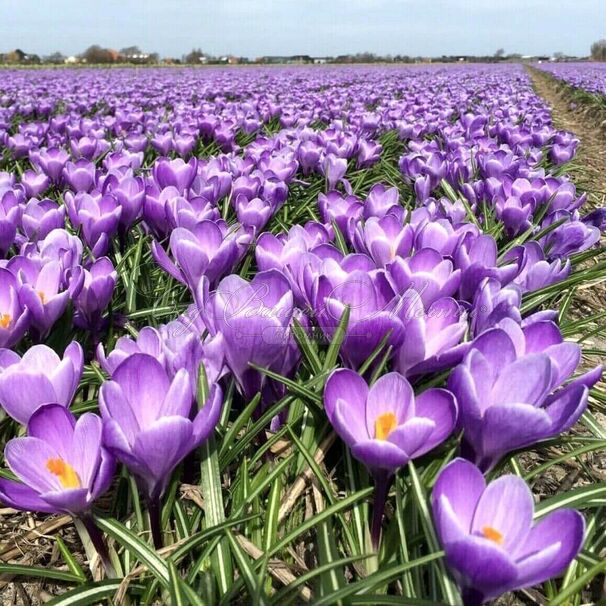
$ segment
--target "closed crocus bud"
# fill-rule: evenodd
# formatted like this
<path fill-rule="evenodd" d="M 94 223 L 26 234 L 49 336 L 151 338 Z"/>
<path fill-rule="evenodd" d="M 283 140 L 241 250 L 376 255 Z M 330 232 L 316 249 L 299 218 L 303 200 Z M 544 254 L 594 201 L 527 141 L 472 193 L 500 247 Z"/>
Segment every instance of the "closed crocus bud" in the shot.
<path fill-rule="evenodd" d="M 453 270 L 453 263 L 432 248 L 418 250 L 413 256 L 405 258 L 397 257 L 387 266 L 387 270 L 397 291 L 403 293 L 409 290 L 416 292 L 426 308 L 439 299 L 445 297 L 450 297 L 458 290 L 461 279 L 461 270 Z M 412 232 L 410 239 L 412 245 Z"/>
<path fill-rule="evenodd" d="M 531 241 L 522 245 L 514 247 L 503 256 L 504 261 L 517 263 L 519 270 L 518 275 L 514 278 L 513 283 L 519 286 L 523 293 L 531 292 L 563 280 L 570 274 L 571 266 L 569 258 L 563 263 L 560 258 L 550 262 L 546 260 L 541 245 L 535 241 Z"/>
<path fill-rule="evenodd" d="M 64 149 L 58 148 L 50 148 L 45 150 L 40 150 L 37 155 L 34 164 L 38 165 L 42 171 L 46 174 L 53 183 L 57 184 L 61 179 L 63 169 L 70 158 L 68 153 Z"/>
<path fill-rule="evenodd" d="M 402 220 L 392 213 L 381 218 L 371 217 L 364 221 L 357 224 L 354 232 L 353 243 L 356 251 L 368 254 L 378 266 L 384 267 L 397 258 L 408 257 L 412 249 L 414 237 L 414 228 L 409 224 L 403 225 Z"/>
<path fill-rule="evenodd" d="M 307 175 L 311 172 L 317 172 L 322 152 L 322 147 L 312 141 L 304 141 L 299 147 L 297 151 L 297 157 L 302 168 L 303 174 Z"/>
<path fill-rule="evenodd" d="M 582 515 L 575 510 L 560 509 L 541 518 L 533 524 L 534 504 L 533 495 L 523 479 L 514 475 L 505 475 L 487 484 L 479 469 L 463 459 L 456 459 L 443 469 L 438 478 L 432 493 L 432 510 L 438 536 L 445 552 L 447 565 L 461 589 L 464 606 L 479 606 L 507 592 L 536 585 L 561 574 L 577 556 L 583 543 L 585 525 Z"/>
<path fill-rule="evenodd" d="M 7 191 L 0 197 L 0 257 L 4 257 L 9 249 L 14 243 L 17 232 L 17 228 L 20 222 L 22 214 L 22 209 L 17 198 L 12 191 Z"/>
<path fill-rule="evenodd" d="M 600 241 L 601 233 L 598 228 L 578 220 L 573 219 L 571 215 L 565 211 L 561 211 L 550 216 L 544 223 L 545 226 L 550 225 L 552 221 L 556 221 L 565 218 L 570 217 L 569 221 L 565 222 L 557 228 L 541 239 L 541 244 L 549 259 L 564 258 L 568 257 L 573 254 L 589 249 Z"/>
<path fill-rule="evenodd" d="M 9 350 L 0 350 L 2 353 L 0 365 L 0 404 L 7 413 L 21 424 L 27 424 L 33 413 L 43 404 L 56 403 L 67 408 L 74 397 L 83 369 L 83 354 L 81 346 L 75 340 L 66 349 L 62 360 L 51 348 L 44 345 L 36 345 L 27 350 L 21 358 L 15 353 Z"/>
<path fill-rule="evenodd" d="M 504 286 L 508 284 L 518 273 L 520 267 L 515 263 L 508 263 L 497 266 L 497 247 L 495 239 L 489 235 L 482 235 L 478 236 L 470 232 L 461 239 L 454 252 L 454 262 L 456 268 L 461 270 L 461 276 L 460 295 L 463 300 L 472 301 L 481 282 L 486 278 L 494 279 Z"/>
<path fill-rule="evenodd" d="M 357 168 L 367 168 L 375 164 L 379 161 L 382 150 L 381 144 L 375 141 L 363 139 L 359 139 L 358 145 Z"/>
<path fill-rule="evenodd" d="M 322 171 L 326 178 L 328 190 L 333 190 L 336 186 L 338 182 L 342 180 L 346 173 L 347 169 L 347 161 L 345 158 L 337 157 L 335 154 L 328 153 L 322 163 Z"/>
<path fill-rule="evenodd" d="M 249 201 L 244 195 L 239 195 L 235 202 L 236 210 L 236 214 L 240 223 L 245 226 L 253 228 L 257 233 L 267 224 L 273 213 L 272 204 L 259 198 L 254 198 Z"/>
<path fill-rule="evenodd" d="M 83 239 L 93 251 L 95 257 L 103 256 L 108 252 L 110 244 L 109 240 L 117 231 L 121 215 L 122 209 L 120 205 L 112 195 L 105 195 L 98 199 L 88 196 L 82 198 L 78 211 L 78 219 L 82 229 Z"/>
<path fill-rule="evenodd" d="M 164 134 L 160 133 L 155 136 L 151 139 L 151 144 L 154 149 L 160 154 L 165 156 L 171 152 L 174 148 L 173 134 L 169 132 Z"/>
<path fill-rule="evenodd" d="M 85 159 L 81 159 L 74 162 L 67 162 L 63 171 L 64 181 L 76 192 L 87 192 L 91 190 L 95 184 L 96 180 L 96 171 L 95 164 Z"/>
<path fill-rule="evenodd" d="M 503 288 L 497 280 L 490 278 L 486 278 L 480 284 L 474 297 L 470 314 L 471 318 L 471 332 L 473 336 L 478 336 L 487 330 L 493 327 L 505 318 L 510 318 L 518 322 L 522 321 L 520 309 L 522 294 L 520 288 L 513 284 Z"/>
<path fill-rule="evenodd" d="M 29 327 L 29 321 L 30 313 L 27 307 L 22 304 L 19 298 L 19 291 L 20 285 L 17 279 L 13 273 L 7 269 L 0 267 L 0 347 L 11 347 L 17 343 L 22 338 Z"/>
<path fill-rule="evenodd" d="M 50 184 L 50 180 L 48 176 L 42 172 L 38 172 L 31 170 L 26 170 L 21 177 L 21 183 L 23 186 L 28 197 L 34 197 L 44 193 L 48 188 Z"/>
<path fill-rule="evenodd" d="M 74 319 L 75 323 L 91 331 L 97 331 L 100 327 L 101 315 L 110 303 L 117 280 L 117 274 L 110 259 L 106 257 L 101 257 L 93 262 L 88 269 L 82 269 L 84 276 L 82 288 L 74 301 L 77 314 Z"/>
<path fill-rule="evenodd" d="M 140 217 L 145 196 L 145 184 L 142 177 L 125 177 L 120 179 L 114 175 L 110 175 L 104 183 L 103 188 L 103 193 L 111 193 L 121 206 L 120 225 L 127 229 Z"/>
<path fill-rule="evenodd" d="M 231 275 L 223 279 L 213 293 L 208 293 L 208 282 L 205 278 L 201 281 L 197 294 L 196 301 L 212 335 L 222 334 L 226 363 L 234 375 L 242 392 L 247 399 L 252 398 L 262 387 L 265 376 L 250 366 L 251 363 L 266 368 L 285 355 L 288 345 L 287 334 L 293 312 L 293 295 L 288 281 L 281 272 L 274 270 L 257 273 L 252 281 L 248 282 L 237 275 Z"/>
<path fill-rule="evenodd" d="M 173 231 L 170 238 L 170 249 L 175 259 L 175 263 L 170 259 L 162 247 L 154 241 L 152 245 L 152 253 L 156 261 L 165 271 L 190 288 L 193 293 L 196 289 L 202 276 L 206 276 L 212 286 L 234 267 L 244 253 L 250 240 L 250 234 L 243 230 L 237 229 L 227 234 L 218 223 L 211 221 L 201 221 L 190 231 L 184 228 L 178 228 Z"/>
<path fill-rule="evenodd" d="M 22 228 L 25 235 L 29 241 L 35 241 L 43 239 L 53 230 L 65 227 L 65 207 L 58 205 L 55 201 L 48 199 L 39 200 L 32 198 L 26 205 L 22 217 Z"/>
<path fill-rule="evenodd" d="M 197 140 L 194 136 L 190 135 L 175 135 L 174 140 L 174 147 L 177 153 L 181 156 L 186 157 L 190 155 L 196 146 Z"/>
<path fill-rule="evenodd" d="M 372 217 L 383 217 L 389 213 L 397 214 L 399 211 L 395 209 L 401 209 L 403 218 L 403 208 L 399 206 L 399 190 L 395 187 L 387 188 L 380 183 L 373 186 L 369 192 L 364 204 L 363 215 L 365 219 Z"/>
<path fill-rule="evenodd" d="M 407 309 L 405 318 L 405 327 L 401 343 L 395 354 L 394 369 L 408 377 L 417 377 L 426 373 L 440 371 L 451 368 L 462 360 L 469 347 L 469 343 L 461 343 L 468 327 L 467 318 L 460 305 L 453 298 L 441 298 L 425 308 L 418 294 L 412 291 L 405 295 Z"/>
<path fill-rule="evenodd" d="M 102 423 L 100 418 L 92 413 L 85 413 L 77 419 L 65 408 L 57 403 L 41 406 L 28 421 L 28 436 L 9 440 L 5 449 L 6 462 L 19 481 L 0 478 L 0 499 L 4 504 L 17 509 L 47 513 L 81 514 L 89 511 L 96 499 L 109 488 L 115 471 L 115 459 L 102 444 Z"/>
<path fill-rule="evenodd" d="M 170 186 L 175 186 L 181 195 L 190 187 L 196 175 L 197 167 L 197 160 L 193 157 L 186 163 L 183 159 L 179 158 L 172 160 L 164 158 L 160 158 L 155 163 L 152 170 L 154 179 L 160 188 L 164 188 Z"/>
<path fill-rule="evenodd" d="M 483 470 L 491 470 L 506 453 L 557 435 L 571 428 L 586 408 L 589 389 L 600 379 L 602 370 L 601 366 L 560 388 L 561 384 L 569 379 L 579 360 L 578 345 L 563 343 L 554 332 L 554 326 L 548 322 L 538 322 L 521 331 L 514 328 L 514 323 L 502 321 L 501 327 L 487 331 L 474 341 L 462 364 L 457 367 L 450 376 L 448 385 L 459 401 L 460 424 L 464 431 L 464 454 Z"/>
<path fill-rule="evenodd" d="M 381 377 L 370 387 L 362 377 L 352 370 L 340 369 L 333 372 L 327 380 L 324 393 L 324 407 L 329 420 L 336 432 L 351 450 L 352 455 L 366 466 L 373 476 L 375 483 L 374 513 L 371 534 L 373 546 L 378 548 L 383 513 L 388 487 L 394 472 L 400 467 L 428 452 L 446 440 L 454 429 L 457 418 L 457 406 L 453 394 L 443 389 L 428 389 L 416 398 L 408 381 L 397 373 L 389 373 Z"/>
<path fill-rule="evenodd" d="M 402 303 L 402 297 L 395 292 L 383 270 L 378 270 L 370 258 L 364 255 L 349 255 L 340 261 L 329 258 L 324 261 L 321 268 L 315 269 L 310 265 L 305 268 L 305 280 L 314 285 L 307 290 L 320 327 L 327 339 L 332 339 L 338 327 L 346 307 L 349 307 L 349 319 L 344 340 L 341 347 L 341 356 L 348 367 L 357 368 L 364 363 L 385 337 L 388 336 L 387 344 L 396 348 L 401 341 L 406 320 L 405 316 L 406 310 Z"/>
<path fill-rule="evenodd" d="M 211 387 L 207 402 L 199 402 L 200 410 L 191 418 L 193 398 L 190 378 L 187 370 L 179 370 L 171 381 L 166 370 L 159 361 L 146 354 L 134 354 L 117 367 L 112 376 L 112 380 L 104 382 L 100 388 L 99 402 L 103 423 L 104 444 L 128 469 L 138 477 L 140 487 L 150 502 L 157 502 L 164 492 L 174 469 L 186 455 L 196 448 L 211 435 L 219 419 L 223 401 L 221 389 L 215 383 Z"/>
<path fill-rule="evenodd" d="M 356 221 L 362 216 L 363 210 L 363 204 L 359 199 L 352 195 L 343 195 L 335 191 L 332 191 L 326 194 L 320 194 L 318 198 L 318 204 L 321 220 L 329 228 L 334 221 L 344 237 L 349 240 L 352 238 Z"/>

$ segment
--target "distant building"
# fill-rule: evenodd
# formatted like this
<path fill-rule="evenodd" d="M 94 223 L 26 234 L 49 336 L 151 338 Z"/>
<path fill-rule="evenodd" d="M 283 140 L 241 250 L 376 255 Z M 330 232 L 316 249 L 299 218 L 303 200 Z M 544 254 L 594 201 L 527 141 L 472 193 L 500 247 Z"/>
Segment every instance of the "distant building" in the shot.
<path fill-rule="evenodd" d="M 325 64 L 330 62 L 331 60 L 332 62 L 332 57 L 314 57 L 313 59 L 313 63 L 316 64 Z"/>
<path fill-rule="evenodd" d="M 78 57 L 74 56 L 70 56 L 64 59 L 65 64 L 76 64 L 80 63 L 81 60 Z"/>

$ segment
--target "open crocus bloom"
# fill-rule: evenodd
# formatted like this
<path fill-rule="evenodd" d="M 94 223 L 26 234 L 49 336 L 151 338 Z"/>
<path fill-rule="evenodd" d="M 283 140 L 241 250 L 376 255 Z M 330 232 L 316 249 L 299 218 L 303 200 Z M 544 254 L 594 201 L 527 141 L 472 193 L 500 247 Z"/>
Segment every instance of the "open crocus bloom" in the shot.
<path fill-rule="evenodd" d="M 561 573 L 577 555 L 582 545 L 584 532 L 584 519 L 576 510 L 561 509 L 552 513 L 533 525 L 534 502 L 531 491 L 521 478 L 511 475 L 503 476 L 487 485 L 481 472 L 473 464 L 462 459 L 456 459 L 441 472 L 434 488 L 432 498 L 433 513 L 437 531 L 446 554 L 447 563 L 462 591 L 465 606 L 479 605 L 508 591 L 538 584 Z"/>
<path fill-rule="evenodd" d="M 211 387 L 208 399 L 191 421 L 190 416 L 193 400 L 190 378 L 186 369 L 179 370 L 171 381 L 163 364 L 148 354 L 134 354 L 121 363 L 113 373 L 111 381 L 107 381 L 101 386 L 99 401 L 104 427 L 104 441 L 108 449 L 138 477 L 142 488 L 150 500 L 157 500 L 164 491 L 176 466 L 185 456 L 209 437 L 218 422 L 222 405 L 222 391 L 216 384 Z"/>
<path fill-rule="evenodd" d="M 100 418 L 92 413 L 85 413 L 77 420 L 63 405 L 49 404 L 41 407 L 33 414 L 28 424 L 28 437 L 10 439 L 6 446 L 5 457 L 12 472 L 19 478 L 19 482 L 0 477 L 0 501 L 13 508 L 50 513 L 66 512 L 73 514 L 87 511 L 98 497 L 109 488 L 115 469 L 115 460 L 102 445 L 102 423 Z"/>
<path fill-rule="evenodd" d="M 36 345 L 27 350 L 21 358 L 11 350 L 0 350 L 0 404 L 9 415 L 20 423 L 26 425 L 37 408 L 44 404 L 57 403 L 67 408 L 71 403 L 81 377 L 83 368 L 83 350 L 75 340 L 66 349 L 62 360 L 51 348 L 45 345 Z"/>
<path fill-rule="evenodd" d="M 392 472 L 409 461 L 426 453 L 444 441 L 452 432 L 456 423 L 457 411 L 456 401 L 451 393 L 443 389 L 430 389 L 415 398 L 412 388 L 407 380 L 399 373 L 389 373 L 381 377 L 370 388 L 360 375 L 348 368 L 334 371 L 327 381 L 324 396 L 325 410 L 334 429 L 351 449 L 352 455 L 363 463 L 372 471 L 382 470 Z"/>

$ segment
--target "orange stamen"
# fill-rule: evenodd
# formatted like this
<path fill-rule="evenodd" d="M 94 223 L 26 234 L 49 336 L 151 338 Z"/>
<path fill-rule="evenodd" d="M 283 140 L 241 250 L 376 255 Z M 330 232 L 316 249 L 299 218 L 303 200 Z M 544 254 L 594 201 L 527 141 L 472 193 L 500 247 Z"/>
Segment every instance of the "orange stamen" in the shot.
<path fill-rule="evenodd" d="M 375 438 L 379 440 L 386 440 L 391 432 L 397 427 L 397 420 L 395 414 L 390 412 L 379 415 L 375 421 Z"/>
<path fill-rule="evenodd" d="M 503 536 L 500 532 L 490 526 L 486 526 L 481 529 L 484 537 L 500 545 L 503 543 Z"/>
<path fill-rule="evenodd" d="M 0 327 L 6 329 L 8 328 L 11 322 L 12 318 L 9 314 L 1 314 L 0 317 Z"/>
<path fill-rule="evenodd" d="M 43 305 L 46 303 L 46 296 L 44 292 L 40 291 L 37 292 L 37 293 Z"/>
<path fill-rule="evenodd" d="M 48 471 L 59 478 L 61 485 L 65 488 L 81 488 L 81 482 L 77 473 L 71 465 L 62 459 L 49 459 L 46 464 Z"/>

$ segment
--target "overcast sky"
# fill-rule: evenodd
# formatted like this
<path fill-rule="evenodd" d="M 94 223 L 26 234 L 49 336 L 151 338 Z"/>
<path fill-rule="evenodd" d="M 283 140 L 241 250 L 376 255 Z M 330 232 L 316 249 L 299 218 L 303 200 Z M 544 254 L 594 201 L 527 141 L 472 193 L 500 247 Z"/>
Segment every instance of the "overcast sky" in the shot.
<path fill-rule="evenodd" d="M 171 0 L 0 0 L 0 52 L 20 48 L 27 52 L 46 54 L 59 50 L 66 54 L 78 54 L 93 42 L 116 49 L 137 44 L 144 50 L 159 52 L 161 56 L 179 57 L 196 46 L 212 54 L 233 54 L 251 57 L 288 54 L 334 55 L 367 51 L 381 53 L 438 56 L 444 54 L 492 54 L 499 48 L 524 54 L 549 54 L 559 51 L 569 54 L 586 55 L 592 42 L 606 36 L 606 0 Z"/>

